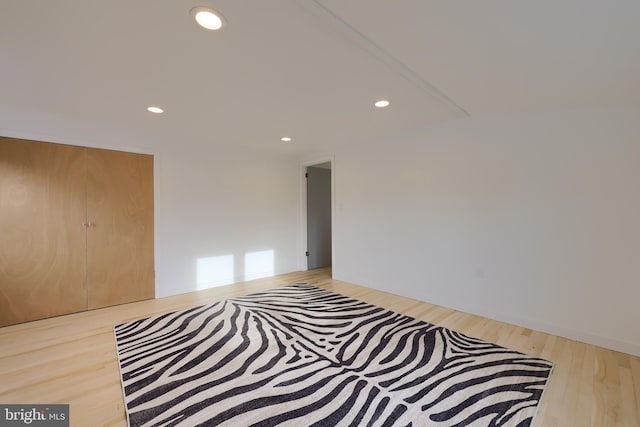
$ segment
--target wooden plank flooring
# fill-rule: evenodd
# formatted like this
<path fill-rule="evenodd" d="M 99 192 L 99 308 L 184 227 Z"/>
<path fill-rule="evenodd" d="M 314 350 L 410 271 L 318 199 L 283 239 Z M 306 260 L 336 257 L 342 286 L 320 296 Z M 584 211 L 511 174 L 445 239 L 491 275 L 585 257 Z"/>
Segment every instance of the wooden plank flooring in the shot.
<path fill-rule="evenodd" d="M 112 328 L 115 324 L 298 282 L 307 282 L 507 347 L 553 361 L 555 367 L 535 421 L 537 427 L 597 426 L 640 427 L 640 358 L 429 304 L 343 282 L 331 280 L 329 270 L 294 273 L 165 298 L 128 304 L 0 328 L 0 403 L 70 403 L 71 426 L 125 426 L 126 421 Z"/>

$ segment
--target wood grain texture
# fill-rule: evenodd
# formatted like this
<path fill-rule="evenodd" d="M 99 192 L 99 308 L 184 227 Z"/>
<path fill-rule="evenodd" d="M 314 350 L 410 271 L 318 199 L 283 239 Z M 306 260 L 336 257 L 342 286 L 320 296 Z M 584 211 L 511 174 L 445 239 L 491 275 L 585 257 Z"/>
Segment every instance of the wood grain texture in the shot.
<path fill-rule="evenodd" d="M 85 270 L 85 229 L 82 225 L 85 215 L 84 151 L 79 147 L 30 141 L 0 137 L 0 326 L 74 312 L 86 309 Z"/>
<path fill-rule="evenodd" d="M 92 309 L 146 299 L 153 298 L 155 294 L 154 263 L 153 174 L 153 157 L 148 155 L 87 148 L 87 219 L 91 225 L 87 231 L 87 269 L 88 308 Z"/>
<path fill-rule="evenodd" d="M 283 275 L 165 298 L 144 301 L 0 328 L 0 403 L 46 402 L 47 403 L 71 403 L 71 425 L 126 426 L 126 421 L 112 326 L 116 324 L 303 281 L 464 333 L 533 355 L 553 361 L 555 366 L 533 427 L 595 426 L 640 427 L 640 358 L 464 313 L 427 303 L 331 279 L 329 270 L 314 270 Z"/>

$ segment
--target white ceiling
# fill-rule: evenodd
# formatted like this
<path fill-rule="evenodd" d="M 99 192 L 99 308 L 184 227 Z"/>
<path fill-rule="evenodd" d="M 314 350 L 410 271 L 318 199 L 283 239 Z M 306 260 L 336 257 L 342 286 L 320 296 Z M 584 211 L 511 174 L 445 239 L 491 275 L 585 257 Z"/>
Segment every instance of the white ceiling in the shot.
<path fill-rule="evenodd" d="M 486 0 L 478 1 L 456 0 L 403 0 L 399 1 L 339 0 L 322 0 L 332 11 L 433 84 L 473 114 L 484 112 L 527 111 L 591 107 L 640 105 L 640 0 Z"/>
<path fill-rule="evenodd" d="M 435 1 L 417 0 L 272 0 L 268 1 L 208 0 L 3 0 L 0 6 L 0 134 L 99 145 L 129 146 L 152 150 L 168 144 L 187 147 L 210 146 L 236 146 L 297 155 L 321 151 L 390 134 L 404 129 L 485 112 L 508 112 L 640 104 L 640 2 L 636 0 L 534 0 Z M 194 25 L 188 12 L 196 5 L 212 6 L 223 13 L 229 23 L 222 32 L 207 32 Z M 393 103 L 385 111 L 373 108 L 373 101 L 385 97 Z M 149 104 L 161 105 L 166 112 L 158 117 L 145 111 Z M 280 143 L 281 136 L 293 136 L 294 143 Z"/>

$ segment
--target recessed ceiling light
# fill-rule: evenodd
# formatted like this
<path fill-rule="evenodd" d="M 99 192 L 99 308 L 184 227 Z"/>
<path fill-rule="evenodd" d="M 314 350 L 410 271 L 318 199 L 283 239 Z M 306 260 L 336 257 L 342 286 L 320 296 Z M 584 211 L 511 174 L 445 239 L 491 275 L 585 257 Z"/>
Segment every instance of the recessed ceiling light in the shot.
<path fill-rule="evenodd" d="M 147 109 L 148 111 L 156 114 L 160 114 L 164 112 L 165 111 L 161 108 L 156 106 L 149 106 Z"/>
<path fill-rule="evenodd" d="M 384 108 L 390 105 L 390 103 L 389 101 L 385 99 L 381 99 L 381 100 L 376 101 L 374 105 L 378 108 Z"/>
<path fill-rule="evenodd" d="M 290 137 L 283 137 L 282 136 L 281 141 L 286 142 L 291 142 L 292 140 L 292 138 Z"/>
<path fill-rule="evenodd" d="M 210 8 L 206 7 L 199 6 L 191 9 L 191 14 L 199 25 L 205 29 L 214 31 L 222 28 L 224 24 L 224 20 L 222 14 Z"/>

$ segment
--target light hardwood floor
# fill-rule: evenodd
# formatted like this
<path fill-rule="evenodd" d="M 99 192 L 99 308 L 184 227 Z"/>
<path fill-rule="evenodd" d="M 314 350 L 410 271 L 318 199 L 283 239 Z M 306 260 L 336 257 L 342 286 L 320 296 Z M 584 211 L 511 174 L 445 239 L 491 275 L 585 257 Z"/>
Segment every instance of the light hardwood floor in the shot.
<path fill-rule="evenodd" d="M 115 324 L 297 282 L 307 282 L 402 313 L 554 362 L 555 367 L 535 421 L 536 427 L 599 426 L 640 427 L 640 358 L 472 315 L 414 300 L 331 279 L 329 270 L 294 273 L 165 298 L 128 304 L 0 328 L 0 403 L 70 403 L 71 426 L 126 426 L 124 407 L 112 328 Z"/>

